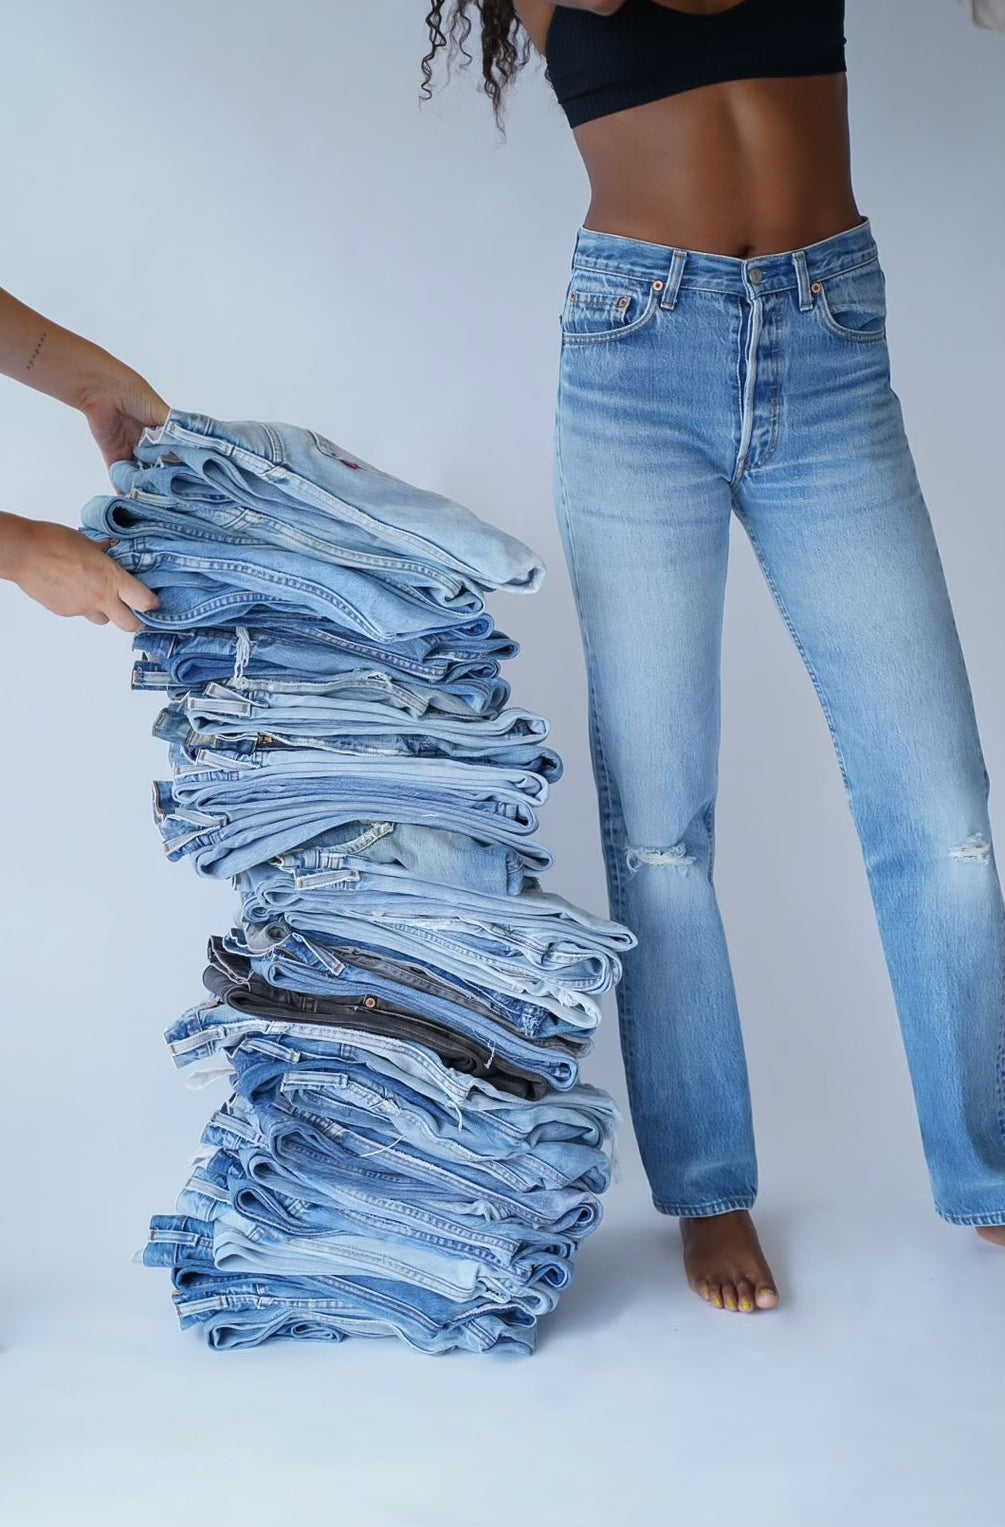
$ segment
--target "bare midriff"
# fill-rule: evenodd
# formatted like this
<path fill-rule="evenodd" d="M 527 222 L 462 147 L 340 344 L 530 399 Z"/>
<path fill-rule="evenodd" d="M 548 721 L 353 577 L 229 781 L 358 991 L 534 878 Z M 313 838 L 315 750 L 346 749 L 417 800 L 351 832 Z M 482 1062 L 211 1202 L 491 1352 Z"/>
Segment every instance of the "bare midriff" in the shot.
<path fill-rule="evenodd" d="M 574 131 L 589 176 L 592 198 L 584 222 L 589 228 L 667 246 L 745 258 L 804 247 L 851 228 L 861 221 L 851 185 L 846 76 L 838 74 L 801 78 L 740 80 L 695 89 L 589 121 Z M 543 46 L 553 5 L 518 5 L 537 46 Z"/>

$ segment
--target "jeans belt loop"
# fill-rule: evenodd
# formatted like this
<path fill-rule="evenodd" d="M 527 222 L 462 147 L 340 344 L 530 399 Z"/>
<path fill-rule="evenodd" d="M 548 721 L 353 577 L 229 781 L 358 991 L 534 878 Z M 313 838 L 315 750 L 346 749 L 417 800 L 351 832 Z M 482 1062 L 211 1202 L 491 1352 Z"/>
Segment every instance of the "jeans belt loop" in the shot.
<path fill-rule="evenodd" d="M 805 250 L 799 250 L 794 252 L 792 257 L 797 279 L 799 298 L 800 311 L 805 312 L 811 310 L 814 306 Z"/>
<path fill-rule="evenodd" d="M 667 276 L 663 288 L 660 305 L 665 309 L 673 309 L 676 305 L 687 258 L 686 252 L 675 248 Z"/>

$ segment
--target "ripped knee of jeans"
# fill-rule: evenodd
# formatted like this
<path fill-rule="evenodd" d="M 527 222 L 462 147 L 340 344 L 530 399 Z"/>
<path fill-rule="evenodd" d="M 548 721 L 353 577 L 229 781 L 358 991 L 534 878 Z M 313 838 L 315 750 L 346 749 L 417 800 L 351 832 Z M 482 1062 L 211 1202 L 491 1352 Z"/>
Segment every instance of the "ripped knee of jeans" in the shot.
<path fill-rule="evenodd" d="M 975 833 L 951 850 L 951 857 L 957 860 L 985 864 L 990 861 L 991 849 L 990 842 L 983 834 Z"/>
<path fill-rule="evenodd" d="M 690 853 L 684 843 L 679 843 L 668 848 L 631 847 L 626 850 L 625 859 L 628 870 L 634 874 L 644 866 L 685 870 L 695 863 L 694 855 Z"/>

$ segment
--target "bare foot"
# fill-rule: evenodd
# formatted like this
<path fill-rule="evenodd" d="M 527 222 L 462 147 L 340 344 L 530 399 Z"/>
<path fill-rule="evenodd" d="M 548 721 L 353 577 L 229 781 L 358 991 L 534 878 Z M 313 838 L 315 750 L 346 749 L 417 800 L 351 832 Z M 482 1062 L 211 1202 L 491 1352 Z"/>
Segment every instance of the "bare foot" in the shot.
<path fill-rule="evenodd" d="M 732 1311 L 751 1312 L 776 1307 L 778 1294 L 749 1213 L 744 1210 L 702 1218 L 683 1218 L 679 1221 L 684 1253 L 684 1263 L 690 1287 L 715 1307 Z"/>
<path fill-rule="evenodd" d="M 987 1241 L 1001 1246 L 1005 1246 L 1005 1225 L 992 1225 L 988 1226 L 977 1227 L 977 1234 Z"/>

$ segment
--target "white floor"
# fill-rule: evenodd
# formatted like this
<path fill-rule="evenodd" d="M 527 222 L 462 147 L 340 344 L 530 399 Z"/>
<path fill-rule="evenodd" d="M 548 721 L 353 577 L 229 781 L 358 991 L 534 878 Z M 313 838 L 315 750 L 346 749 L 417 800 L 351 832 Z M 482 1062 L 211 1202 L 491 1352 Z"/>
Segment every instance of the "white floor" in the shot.
<path fill-rule="evenodd" d="M 844 1527 L 1000 1527 L 1005 1258 L 970 1234 L 940 1224 L 921 1201 L 890 1211 L 798 1202 L 798 1192 L 761 1210 L 762 1231 L 787 1297 L 775 1316 L 731 1317 L 703 1307 L 681 1284 L 672 1229 L 647 1210 L 635 1169 L 610 1199 L 607 1221 L 582 1256 L 577 1278 L 532 1359 L 424 1358 L 385 1342 L 275 1348 L 215 1355 L 176 1331 L 163 1276 L 118 1263 L 66 1278 L 7 1269 L 0 1318 L 0 1520 L 8 1527 L 213 1523 L 215 1527 L 286 1527 L 307 1519 L 365 1527 Z"/>

